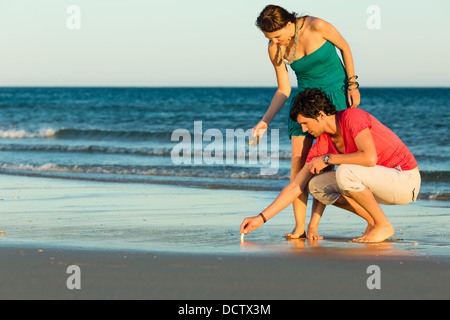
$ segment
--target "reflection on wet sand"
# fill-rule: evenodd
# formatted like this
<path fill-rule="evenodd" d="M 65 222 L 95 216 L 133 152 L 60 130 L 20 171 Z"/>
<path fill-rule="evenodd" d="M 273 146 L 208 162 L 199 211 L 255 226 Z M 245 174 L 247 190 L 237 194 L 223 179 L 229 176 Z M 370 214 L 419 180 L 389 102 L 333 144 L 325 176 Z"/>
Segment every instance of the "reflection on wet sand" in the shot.
<path fill-rule="evenodd" d="M 275 245 L 259 244 L 255 242 L 245 241 L 241 241 L 241 250 L 257 251 L 261 250 L 292 254 L 311 254 L 319 256 L 353 257 L 358 256 L 374 256 L 378 257 L 383 256 L 411 256 L 416 255 L 405 247 L 405 243 L 401 243 L 394 240 L 389 240 L 379 243 L 359 243 L 351 242 L 352 238 L 329 237 L 322 240 L 294 239 L 286 239 L 287 245 Z"/>

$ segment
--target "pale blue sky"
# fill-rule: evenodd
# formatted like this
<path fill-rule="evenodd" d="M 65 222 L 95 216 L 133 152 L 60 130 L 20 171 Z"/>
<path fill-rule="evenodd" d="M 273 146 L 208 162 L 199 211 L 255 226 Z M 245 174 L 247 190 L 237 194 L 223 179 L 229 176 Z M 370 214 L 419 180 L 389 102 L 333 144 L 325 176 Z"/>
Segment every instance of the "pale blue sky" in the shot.
<path fill-rule="evenodd" d="M 448 33 L 450 29 L 450 0 L 409 1 L 403 0 L 287 0 L 283 1 L 237 0 L 73 0 L 0 0 L 0 86 L 276 86 L 275 74 L 267 56 L 267 41 L 254 24 L 256 18 L 265 5 L 272 3 L 280 5 L 291 11 L 319 17 L 333 24 L 350 44 L 361 86 L 450 86 L 450 46 Z M 81 10 L 81 30 L 69 30 L 65 23 L 70 15 L 66 12 L 68 5 L 78 5 Z M 380 7 L 380 29 L 370 30 L 367 26 L 369 15 L 366 10 L 371 4 Z M 292 86 L 295 86 L 295 77 L 291 71 Z"/>

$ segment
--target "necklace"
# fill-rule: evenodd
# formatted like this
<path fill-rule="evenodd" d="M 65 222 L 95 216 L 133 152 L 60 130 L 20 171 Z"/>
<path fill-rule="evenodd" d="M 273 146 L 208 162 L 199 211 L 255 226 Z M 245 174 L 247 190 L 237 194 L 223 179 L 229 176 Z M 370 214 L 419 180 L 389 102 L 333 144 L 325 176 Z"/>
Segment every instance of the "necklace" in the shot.
<path fill-rule="evenodd" d="M 297 49 L 299 37 L 299 25 L 297 20 L 296 19 L 295 26 L 294 44 L 294 48 L 293 53 L 290 59 L 288 60 L 283 58 L 283 53 L 281 45 L 279 48 L 280 50 L 280 55 L 284 62 L 289 65 L 295 60 Z"/>

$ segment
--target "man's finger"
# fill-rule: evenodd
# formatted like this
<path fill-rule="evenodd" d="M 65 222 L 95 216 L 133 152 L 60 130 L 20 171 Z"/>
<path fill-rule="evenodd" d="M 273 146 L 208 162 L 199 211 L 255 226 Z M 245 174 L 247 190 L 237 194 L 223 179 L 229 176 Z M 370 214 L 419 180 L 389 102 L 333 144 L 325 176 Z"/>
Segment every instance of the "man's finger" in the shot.
<path fill-rule="evenodd" d="M 248 224 L 247 219 L 247 217 L 241 224 L 240 229 L 240 233 L 244 233 L 244 230 Z"/>

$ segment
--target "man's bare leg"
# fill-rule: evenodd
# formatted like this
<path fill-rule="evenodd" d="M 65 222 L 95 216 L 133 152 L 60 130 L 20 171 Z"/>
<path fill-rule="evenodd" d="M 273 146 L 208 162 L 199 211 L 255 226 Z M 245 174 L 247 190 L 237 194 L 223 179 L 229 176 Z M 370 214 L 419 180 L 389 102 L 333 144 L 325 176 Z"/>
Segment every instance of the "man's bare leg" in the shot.
<path fill-rule="evenodd" d="M 341 195 L 339 199 L 332 205 L 334 205 L 345 210 L 352 212 L 366 220 L 367 224 L 368 224 L 366 229 L 362 236 L 364 236 L 373 229 L 374 225 L 374 221 L 373 219 L 366 210 L 359 205 L 356 201 L 349 197 L 344 195 Z"/>
<path fill-rule="evenodd" d="M 361 237 L 352 240 L 355 242 L 381 242 L 394 235 L 395 231 L 390 222 L 387 218 L 379 205 L 373 195 L 370 189 L 366 187 L 363 191 L 357 192 L 353 192 L 347 191 L 350 198 L 351 198 L 367 212 L 374 221 L 373 228 L 367 232 Z"/>

